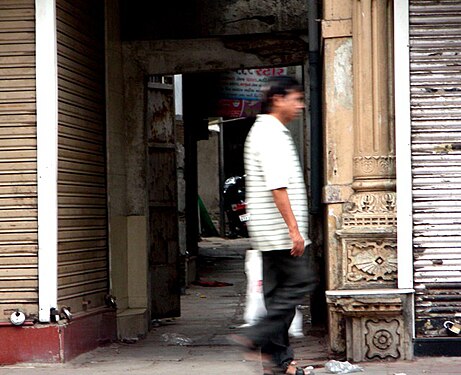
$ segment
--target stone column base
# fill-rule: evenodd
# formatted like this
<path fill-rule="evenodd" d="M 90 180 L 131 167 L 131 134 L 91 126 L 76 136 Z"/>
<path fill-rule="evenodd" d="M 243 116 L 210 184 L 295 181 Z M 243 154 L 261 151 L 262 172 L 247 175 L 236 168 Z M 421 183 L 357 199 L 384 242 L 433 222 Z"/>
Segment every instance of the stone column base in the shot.
<path fill-rule="evenodd" d="M 379 360 L 385 359 L 396 360 L 411 360 L 413 356 L 413 289 L 370 289 L 368 290 L 334 290 L 326 292 L 327 302 L 331 313 L 337 314 L 345 318 L 346 350 L 347 359 L 356 362 Z"/>

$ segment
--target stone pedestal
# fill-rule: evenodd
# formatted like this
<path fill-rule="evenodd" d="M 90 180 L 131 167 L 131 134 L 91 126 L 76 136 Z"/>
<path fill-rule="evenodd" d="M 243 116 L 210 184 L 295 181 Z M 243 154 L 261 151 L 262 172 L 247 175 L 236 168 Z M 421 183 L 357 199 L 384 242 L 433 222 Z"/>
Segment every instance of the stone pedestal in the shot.
<path fill-rule="evenodd" d="M 370 289 L 368 290 L 336 290 L 327 292 L 327 300 L 330 310 L 330 314 L 342 316 L 345 320 L 346 351 L 347 359 L 356 362 L 379 360 L 409 360 L 413 358 L 413 349 L 412 336 L 413 322 L 412 315 L 407 313 L 411 311 L 414 289 Z"/>

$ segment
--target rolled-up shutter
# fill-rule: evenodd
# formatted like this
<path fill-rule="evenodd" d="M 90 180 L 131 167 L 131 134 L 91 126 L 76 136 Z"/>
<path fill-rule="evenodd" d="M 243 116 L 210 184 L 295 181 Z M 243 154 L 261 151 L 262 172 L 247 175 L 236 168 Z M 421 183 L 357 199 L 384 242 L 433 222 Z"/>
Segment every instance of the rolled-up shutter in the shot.
<path fill-rule="evenodd" d="M 103 1 L 75 0 L 57 0 L 57 13 L 59 125 L 58 142 L 58 212 L 59 216 L 58 247 L 58 306 L 70 306 L 72 313 L 99 307 L 104 305 L 104 296 L 108 290 L 108 261 L 105 148 L 104 38 Z"/>
<path fill-rule="evenodd" d="M 6 319 L 14 309 L 23 309 L 30 318 L 38 314 L 37 247 L 37 210 L 36 137 L 35 64 L 35 14 L 33 0 L 1 0 L 0 5 L 0 320 Z"/>
<path fill-rule="evenodd" d="M 410 0 L 410 38 L 411 84 L 412 150 L 413 180 L 414 254 L 414 275 L 416 294 L 416 329 L 418 337 L 438 336 L 447 334 L 443 327 L 443 321 L 459 319 L 461 309 L 461 46 L 461 3 L 456 0 Z"/>

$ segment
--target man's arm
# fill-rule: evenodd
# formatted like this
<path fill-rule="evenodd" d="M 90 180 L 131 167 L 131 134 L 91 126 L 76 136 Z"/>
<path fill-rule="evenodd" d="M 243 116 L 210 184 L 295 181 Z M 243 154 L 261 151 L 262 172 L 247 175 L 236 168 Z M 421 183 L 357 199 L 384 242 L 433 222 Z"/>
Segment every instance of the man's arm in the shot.
<path fill-rule="evenodd" d="M 304 239 L 301 235 L 298 228 L 297 222 L 292 210 L 291 205 L 286 188 L 282 188 L 278 189 L 272 190 L 272 193 L 275 204 L 282 216 L 289 229 L 289 235 L 293 242 L 293 245 L 291 251 L 291 255 L 295 256 L 299 256 L 303 255 L 304 251 Z"/>

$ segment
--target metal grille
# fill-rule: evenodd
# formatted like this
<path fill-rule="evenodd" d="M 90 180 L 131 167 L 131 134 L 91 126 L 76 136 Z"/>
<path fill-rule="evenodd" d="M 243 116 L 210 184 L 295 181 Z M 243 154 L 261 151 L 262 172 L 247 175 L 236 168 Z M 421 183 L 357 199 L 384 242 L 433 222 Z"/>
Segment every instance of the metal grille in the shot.
<path fill-rule="evenodd" d="M 21 308 L 30 316 L 38 315 L 37 248 L 37 204 L 36 147 L 35 48 L 34 0 L 1 0 L 0 5 L 0 320 L 6 319 L 14 309 Z"/>
<path fill-rule="evenodd" d="M 446 334 L 442 324 L 446 320 L 455 320 L 461 311 L 461 37 L 461 3 L 457 0 L 410 0 L 411 108 L 412 128 L 413 202 L 414 234 L 414 260 L 416 299 L 416 329 L 418 337 L 439 336 Z"/>
<path fill-rule="evenodd" d="M 108 265 L 105 145 L 104 51 L 104 34 L 103 1 L 81 1 L 59 0 L 57 4 L 58 74 L 59 116 L 58 145 L 58 212 L 59 216 L 58 247 L 58 305 L 71 307 L 73 313 L 102 306 L 108 289 Z"/>

